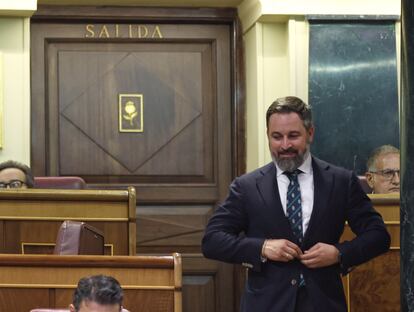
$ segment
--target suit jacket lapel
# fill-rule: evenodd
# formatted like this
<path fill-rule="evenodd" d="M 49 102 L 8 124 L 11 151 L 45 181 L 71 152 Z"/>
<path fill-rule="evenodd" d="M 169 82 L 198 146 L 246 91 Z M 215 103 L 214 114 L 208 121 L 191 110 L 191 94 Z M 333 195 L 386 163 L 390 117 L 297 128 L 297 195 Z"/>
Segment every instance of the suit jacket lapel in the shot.
<path fill-rule="evenodd" d="M 292 231 L 288 220 L 284 213 L 280 199 L 279 191 L 277 183 L 276 174 L 276 169 L 275 164 L 271 163 L 264 167 L 262 171 L 262 176 L 258 178 L 256 182 L 258 191 L 262 198 L 265 204 L 264 211 L 264 215 L 267 224 L 271 224 L 271 228 L 278 227 L 284 227 L 286 232 L 284 232 L 290 236 L 295 237 Z M 272 235 L 272 231 L 270 231 L 267 235 Z"/>
<path fill-rule="evenodd" d="M 322 222 L 326 222 L 326 220 L 322 220 L 323 212 L 325 209 L 329 209 L 328 205 L 331 194 L 334 184 L 334 179 L 329 169 L 329 164 L 316 158 L 312 157 L 312 163 L 314 183 L 314 201 L 313 208 L 308 228 L 305 234 L 304 241 L 304 245 L 312 234 L 313 229 Z"/>

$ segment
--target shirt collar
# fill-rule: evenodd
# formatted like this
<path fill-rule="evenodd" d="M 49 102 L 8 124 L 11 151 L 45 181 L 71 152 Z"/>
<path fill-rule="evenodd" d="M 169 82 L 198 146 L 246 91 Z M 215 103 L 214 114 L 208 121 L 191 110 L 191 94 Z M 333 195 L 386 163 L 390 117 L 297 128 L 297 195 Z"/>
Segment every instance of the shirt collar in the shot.
<path fill-rule="evenodd" d="M 305 156 L 304 162 L 297 168 L 300 170 L 304 173 L 306 174 L 310 174 L 312 171 L 312 158 L 310 152 L 307 152 Z M 276 161 L 274 161 L 274 163 L 276 167 L 276 176 L 278 177 L 283 174 L 284 171 L 279 168 L 281 167 L 278 166 Z"/>

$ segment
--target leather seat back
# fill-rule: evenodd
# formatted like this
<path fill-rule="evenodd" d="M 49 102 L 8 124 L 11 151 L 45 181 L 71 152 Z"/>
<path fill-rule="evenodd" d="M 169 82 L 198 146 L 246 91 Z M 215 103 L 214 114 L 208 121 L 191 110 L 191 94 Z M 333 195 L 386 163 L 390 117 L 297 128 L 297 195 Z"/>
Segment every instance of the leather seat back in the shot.
<path fill-rule="evenodd" d="M 47 189 L 82 189 L 86 188 L 86 183 L 81 177 L 73 176 L 44 176 L 42 177 L 34 177 L 34 188 Z"/>
<path fill-rule="evenodd" d="M 54 254 L 63 255 L 104 255 L 104 237 L 103 232 L 96 228 L 83 222 L 66 220 L 62 224 L 59 230 L 54 251 Z"/>

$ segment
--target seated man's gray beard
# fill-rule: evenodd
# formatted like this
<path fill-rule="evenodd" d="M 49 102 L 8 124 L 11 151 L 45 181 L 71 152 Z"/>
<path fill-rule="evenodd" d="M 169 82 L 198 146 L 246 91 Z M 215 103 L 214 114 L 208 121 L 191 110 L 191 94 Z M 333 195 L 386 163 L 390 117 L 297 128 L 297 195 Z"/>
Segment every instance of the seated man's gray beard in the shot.
<path fill-rule="evenodd" d="M 297 168 L 303 164 L 305 158 L 308 153 L 308 149 L 306 149 L 306 150 L 303 154 L 299 153 L 293 158 L 289 159 L 281 158 L 277 158 L 272 153 L 272 157 L 282 171 L 292 172 L 296 170 Z"/>

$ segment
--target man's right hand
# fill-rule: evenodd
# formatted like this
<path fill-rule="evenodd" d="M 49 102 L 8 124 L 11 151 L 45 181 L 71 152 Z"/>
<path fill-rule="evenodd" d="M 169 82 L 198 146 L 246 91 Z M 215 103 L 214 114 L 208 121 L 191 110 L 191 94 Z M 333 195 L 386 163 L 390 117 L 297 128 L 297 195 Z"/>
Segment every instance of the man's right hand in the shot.
<path fill-rule="evenodd" d="M 264 247 L 262 250 L 262 256 L 270 260 L 276 261 L 287 262 L 300 257 L 302 253 L 301 249 L 294 243 L 285 239 L 269 239 L 264 242 Z"/>

